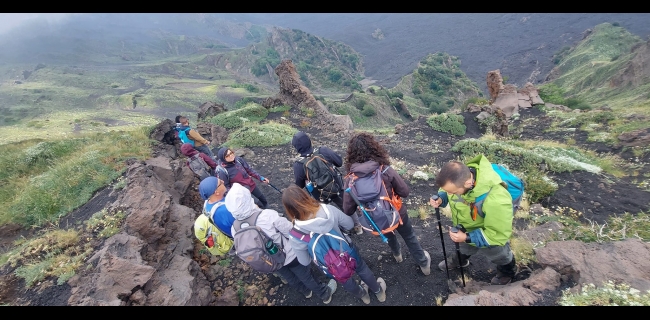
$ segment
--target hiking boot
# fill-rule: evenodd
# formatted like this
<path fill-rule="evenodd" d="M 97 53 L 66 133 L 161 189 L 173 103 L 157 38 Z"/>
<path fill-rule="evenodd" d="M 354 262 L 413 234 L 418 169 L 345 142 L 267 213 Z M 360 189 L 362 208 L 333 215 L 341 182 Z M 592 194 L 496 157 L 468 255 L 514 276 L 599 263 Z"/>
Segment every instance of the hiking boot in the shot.
<path fill-rule="evenodd" d="M 426 251 L 424 251 L 425 256 L 427 259 L 427 261 L 426 266 L 422 267 L 422 265 L 420 268 L 424 275 L 429 275 L 430 273 L 430 269 L 431 259 L 429 253 Z"/>
<path fill-rule="evenodd" d="M 375 293 L 376 296 L 379 301 L 380 302 L 384 302 L 386 299 L 386 284 L 384 279 L 380 277 L 376 279 L 380 286 L 380 291 Z"/>
<path fill-rule="evenodd" d="M 364 294 L 361 298 L 362 300 L 365 304 L 369 304 L 370 302 L 369 288 L 368 287 L 365 283 L 361 283 L 360 286 L 364 292 Z"/>
<path fill-rule="evenodd" d="M 356 235 L 359 235 L 363 234 L 363 229 L 361 225 L 358 225 L 354 227 L 354 231 Z"/>
<path fill-rule="evenodd" d="M 337 288 L 337 284 L 335 280 L 334 279 L 330 279 L 327 285 L 329 293 L 329 297 L 323 301 L 325 304 L 329 304 L 331 301 L 333 295 Z"/>
<path fill-rule="evenodd" d="M 393 253 L 393 257 L 394 257 L 397 263 L 401 263 L 403 260 L 402 254 L 400 249 L 400 252 L 397 254 Z"/>
<path fill-rule="evenodd" d="M 497 271 L 497 273 L 491 280 L 491 284 L 494 285 L 504 285 L 508 284 L 512 281 L 512 277 L 501 272 Z"/>
<path fill-rule="evenodd" d="M 451 270 L 456 269 L 461 267 L 461 266 L 458 262 L 456 257 L 452 255 L 448 255 L 447 259 L 448 269 Z M 465 261 L 462 265 L 463 268 L 467 267 L 470 263 L 469 260 L 469 256 L 461 254 L 461 259 Z M 438 264 L 439 269 L 442 271 L 446 271 L 445 268 L 445 259 Z"/>
<path fill-rule="evenodd" d="M 514 276 L 517 272 L 517 268 L 516 261 L 513 254 L 512 260 L 508 264 L 504 265 L 497 265 L 497 271 L 496 276 L 491 279 L 491 285 L 505 285 L 511 282 Z"/>
<path fill-rule="evenodd" d="M 308 294 L 305 294 L 305 298 L 307 298 L 308 299 L 312 297 L 312 291 L 311 292 L 310 290 Z"/>

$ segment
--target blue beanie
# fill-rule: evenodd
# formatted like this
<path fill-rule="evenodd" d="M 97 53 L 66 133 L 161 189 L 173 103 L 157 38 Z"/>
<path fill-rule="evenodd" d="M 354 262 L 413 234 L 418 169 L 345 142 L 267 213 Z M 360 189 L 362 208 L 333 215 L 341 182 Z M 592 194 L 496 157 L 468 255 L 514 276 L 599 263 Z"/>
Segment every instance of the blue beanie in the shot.
<path fill-rule="evenodd" d="M 206 178 L 201 181 L 199 187 L 199 191 L 200 195 L 203 200 L 207 200 L 216 190 L 219 184 L 219 180 L 217 177 L 211 176 Z"/>

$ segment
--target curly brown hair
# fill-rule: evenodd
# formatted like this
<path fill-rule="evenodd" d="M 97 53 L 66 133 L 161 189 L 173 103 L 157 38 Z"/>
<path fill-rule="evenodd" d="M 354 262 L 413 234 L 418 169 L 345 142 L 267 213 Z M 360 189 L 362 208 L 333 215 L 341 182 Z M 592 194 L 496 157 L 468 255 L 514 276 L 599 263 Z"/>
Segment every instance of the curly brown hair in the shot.
<path fill-rule="evenodd" d="M 390 165 L 389 155 L 387 150 L 375 140 L 374 136 L 365 132 L 355 134 L 349 141 L 347 149 L 345 169 L 349 171 L 352 164 L 355 163 L 362 163 L 373 160 L 382 165 Z"/>

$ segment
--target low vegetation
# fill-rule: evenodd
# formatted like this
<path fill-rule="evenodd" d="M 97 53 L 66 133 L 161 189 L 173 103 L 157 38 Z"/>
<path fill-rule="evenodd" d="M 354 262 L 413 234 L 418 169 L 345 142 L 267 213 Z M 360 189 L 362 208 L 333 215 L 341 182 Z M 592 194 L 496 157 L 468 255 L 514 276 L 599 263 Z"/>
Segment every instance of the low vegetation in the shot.
<path fill-rule="evenodd" d="M 250 123 L 257 123 L 264 119 L 268 116 L 268 110 L 260 105 L 255 103 L 249 103 L 248 105 L 240 109 L 220 113 L 206 121 L 228 129 L 238 128 Z"/>
<path fill-rule="evenodd" d="M 466 132 L 466 127 L 464 123 L 464 119 L 462 115 L 444 113 L 444 114 L 428 116 L 427 122 L 434 130 L 460 136 L 464 135 Z"/>
<path fill-rule="evenodd" d="M 584 285 L 579 292 L 573 293 L 568 289 L 564 290 L 559 302 L 560 306 L 650 306 L 650 290 L 647 290 L 645 293 L 624 283 L 615 283 L 612 281 L 608 281 L 601 286 L 597 286 L 591 283 Z"/>
<path fill-rule="evenodd" d="M 152 141 L 148 138 L 151 127 L 144 127 L 130 132 L 111 132 L 107 134 L 89 134 L 76 138 L 52 140 L 48 141 L 32 140 L 0 146 L 0 162 L 4 168 L 0 174 L 0 224 L 11 222 L 27 226 L 41 226 L 47 223 L 54 223 L 61 217 L 87 202 L 97 190 L 109 184 L 120 176 L 126 168 L 124 161 L 129 158 L 144 160 L 150 156 Z"/>
<path fill-rule="evenodd" d="M 222 146 L 231 148 L 252 147 L 256 146 L 263 147 L 273 146 L 285 144 L 290 142 L 293 136 L 298 130 L 288 125 L 271 122 L 263 124 L 257 125 L 256 124 L 245 126 L 230 133 L 227 141 Z"/>
<path fill-rule="evenodd" d="M 57 228 L 44 231 L 37 236 L 30 239 L 21 239 L 15 242 L 15 247 L 8 252 L 0 256 L 0 265 L 9 264 L 13 267 L 17 267 L 14 274 L 25 280 L 27 286 L 30 287 L 48 277 L 57 277 L 57 284 L 61 285 L 73 276 L 85 264 L 87 259 L 93 252 L 93 242 L 110 237 L 119 231 L 126 215 L 121 211 L 109 212 L 103 210 L 94 214 L 91 219 L 85 222 L 85 227 L 79 230 L 71 229 L 66 230 Z"/>

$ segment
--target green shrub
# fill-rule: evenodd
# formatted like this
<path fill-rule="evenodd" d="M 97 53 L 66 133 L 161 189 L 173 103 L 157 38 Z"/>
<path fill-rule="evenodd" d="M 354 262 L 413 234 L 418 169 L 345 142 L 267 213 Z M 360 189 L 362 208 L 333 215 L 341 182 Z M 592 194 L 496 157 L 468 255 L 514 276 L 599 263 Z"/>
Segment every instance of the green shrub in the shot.
<path fill-rule="evenodd" d="M 243 108 L 245 106 L 251 103 L 255 103 L 256 99 L 252 97 L 245 97 L 240 99 L 233 105 L 232 110 Z"/>
<path fill-rule="evenodd" d="M 429 108 L 428 108 L 431 113 L 440 114 L 442 114 L 450 110 L 445 106 L 441 105 L 435 101 L 434 101 L 429 104 Z"/>
<path fill-rule="evenodd" d="M 257 104 L 249 104 L 249 105 L 240 109 L 224 112 L 213 117 L 208 121 L 216 125 L 221 126 L 227 129 L 231 129 L 241 127 L 246 123 L 258 122 L 266 118 L 269 111 L 265 108 Z"/>
<path fill-rule="evenodd" d="M 466 133 L 466 127 L 464 123 L 464 118 L 460 115 L 450 114 L 446 114 L 434 115 L 427 117 L 427 122 L 434 130 L 449 133 L 454 135 L 461 136 Z"/>
<path fill-rule="evenodd" d="M 298 130 L 288 125 L 275 123 L 267 123 L 265 124 L 248 126 L 238 129 L 230 134 L 228 139 L 222 146 L 231 148 L 252 147 L 264 147 L 282 145 L 290 142 L 293 136 Z"/>
<path fill-rule="evenodd" d="M 564 96 L 566 91 L 555 84 L 551 83 L 549 84 L 541 85 L 538 90 L 539 95 L 542 100 L 546 103 L 550 103 L 560 105 L 565 105 L 565 100 Z"/>
<path fill-rule="evenodd" d="M 363 110 L 367 103 L 368 102 L 364 99 L 360 98 L 356 98 L 354 101 L 354 106 L 359 110 Z"/>
<path fill-rule="evenodd" d="M 361 112 L 363 116 L 370 117 L 376 115 L 376 111 L 375 107 L 369 104 L 366 104 Z"/>
<path fill-rule="evenodd" d="M 583 101 L 577 98 L 567 98 L 564 102 L 565 105 L 571 109 L 589 110 L 593 108 L 590 105 Z"/>

